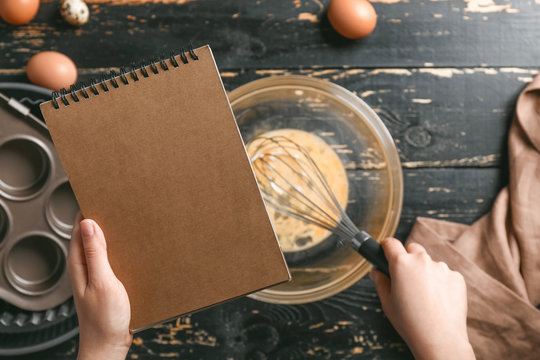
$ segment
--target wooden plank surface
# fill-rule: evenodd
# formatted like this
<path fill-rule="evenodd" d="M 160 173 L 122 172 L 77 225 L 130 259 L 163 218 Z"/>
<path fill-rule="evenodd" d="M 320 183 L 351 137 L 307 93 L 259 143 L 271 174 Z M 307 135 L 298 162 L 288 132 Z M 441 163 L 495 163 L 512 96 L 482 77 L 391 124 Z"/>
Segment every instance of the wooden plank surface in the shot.
<path fill-rule="evenodd" d="M 223 70 L 222 75 L 227 89 L 233 89 L 249 81 L 270 75 L 301 74 L 323 78 L 339 83 L 357 94 L 376 109 L 396 140 L 404 168 L 405 195 L 403 211 L 396 237 L 405 239 L 418 215 L 466 223 L 470 223 L 488 211 L 497 192 L 505 184 L 504 167 L 505 136 L 517 95 L 533 74 L 533 70 L 518 68 L 452 68 L 448 69 L 396 68 L 392 69 L 295 69 Z M 263 304 L 246 298 L 191 316 L 189 323 L 171 324 L 143 333 L 136 339 L 130 355 L 131 359 L 150 359 L 158 357 L 247 359 L 304 358 L 406 359 L 411 357 L 404 344 L 383 316 L 371 282 L 366 279 L 334 298 L 312 304 L 291 307 Z M 39 359 L 45 356 L 62 359 L 74 359 L 77 342 L 73 340 L 48 351 L 23 359 Z M 99 73 L 101 68 L 82 73 L 81 79 L 86 80 Z M 3 75 L 2 80 L 24 80 L 22 74 Z M 429 136 L 411 136 L 420 125 Z M 301 318 L 286 318 L 290 312 L 301 314 Z"/>
<path fill-rule="evenodd" d="M 218 55 L 217 59 L 222 68 L 282 68 L 306 66 L 340 67 L 344 65 L 365 67 L 440 66 L 538 66 L 537 60 L 540 56 L 540 48 L 536 45 L 540 32 L 540 5 L 538 1 L 472 0 L 465 1 L 443 0 L 374 0 L 374 6 L 378 14 L 378 26 L 372 35 L 360 41 L 351 41 L 336 35 L 326 19 L 325 10 L 328 0 L 246 1 L 222 0 L 88 0 L 92 10 L 90 22 L 80 29 L 67 25 L 58 14 L 57 1 L 43 1 L 38 17 L 29 24 L 14 29 L 0 21 L 0 50 L 4 55 L 0 60 L 0 69 L 20 69 L 34 52 L 45 49 L 58 50 L 71 56 L 81 68 L 119 66 L 142 57 L 148 57 L 186 45 L 191 41 L 196 45 L 210 43 Z"/>
<path fill-rule="evenodd" d="M 305 358 L 328 359 L 412 359 L 405 345 L 382 313 L 372 282 L 367 277 L 349 289 L 331 298 L 310 304 L 287 306 L 262 303 L 247 298 L 228 303 L 136 335 L 128 359 L 180 358 L 185 359 L 301 359 Z M 504 184 L 503 172 L 496 168 L 463 168 L 459 169 L 408 169 L 404 171 L 405 189 L 404 210 L 398 233 L 399 237 L 404 238 L 418 215 L 466 223 L 470 223 L 488 211 L 496 193 Z M 74 359 L 76 352 L 77 340 L 72 340 L 46 352 L 24 357 L 25 360 L 52 359 Z"/>
<path fill-rule="evenodd" d="M 506 137 L 517 95 L 539 70 L 540 6 L 539 1 L 497 0 L 373 0 L 379 17 L 377 29 L 370 37 L 359 41 L 345 40 L 334 33 L 324 15 L 327 0 L 256 1 L 204 0 L 86 0 L 92 9 L 91 22 L 80 29 L 70 27 L 58 16 L 58 2 L 44 0 L 37 18 L 27 26 L 11 27 L 0 21 L 0 81 L 25 81 L 24 66 L 34 52 L 49 49 L 64 52 L 74 59 L 80 70 L 80 79 L 85 81 L 105 71 L 184 46 L 192 41 L 195 46 L 209 42 L 212 46 L 226 87 L 230 90 L 264 76 L 291 74 L 313 76 L 335 82 L 354 92 L 375 109 L 395 139 L 404 170 L 405 194 L 401 220 L 396 236 L 405 239 L 418 215 L 470 224 L 488 211 L 497 193 L 506 182 Z M 331 298 L 311 304 L 288 306 L 271 305 L 248 299 L 240 299 L 137 335 L 127 359 L 183 358 L 189 359 L 411 359 L 410 353 L 383 314 L 371 280 L 363 279 L 348 290 Z M 19 359 L 75 359 L 78 340 L 73 339 L 50 350 Z"/>
<path fill-rule="evenodd" d="M 301 70 L 263 69 L 252 71 L 222 71 L 226 88 L 232 89 L 255 79 L 270 75 L 307 75 L 329 80 L 342 86 L 358 95 L 379 114 L 395 141 L 404 168 L 486 167 L 504 165 L 505 147 L 507 129 L 511 120 L 517 95 L 539 70 L 510 67 L 512 68 L 387 68 L 365 69 L 360 68 L 342 69 L 305 69 Z"/>
<path fill-rule="evenodd" d="M 306 75 L 328 80 L 340 85 L 359 96 L 378 113 L 395 140 L 403 168 L 489 167 L 505 164 L 507 130 L 511 120 L 518 94 L 539 70 L 540 66 L 533 69 L 513 67 L 441 68 L 383 68 L 367 69 L 363 68 L 293 69 L 271 69 L 239 70 L 220 68 L 225 87 L 230 91 L 250 81 L 273 75 Z M 104 72 L 118 67 L 86 70 L 80 74 L 80 79 L 86 81 Z M 0 76 L 5 81 L 25 81 L 25 75 L 21 72 Z"/>

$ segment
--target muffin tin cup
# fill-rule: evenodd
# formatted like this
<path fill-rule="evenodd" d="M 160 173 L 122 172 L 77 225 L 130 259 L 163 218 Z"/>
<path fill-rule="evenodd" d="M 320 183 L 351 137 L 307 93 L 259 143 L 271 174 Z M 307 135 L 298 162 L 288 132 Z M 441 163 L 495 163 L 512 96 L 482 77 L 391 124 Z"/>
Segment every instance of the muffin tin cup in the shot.
<path fill-rule="evenodd" d="M 2 170 L 0 174 L 0 195 L 9 199 L 22 201 L 30 199 L 37 195 L 42 191 L 50 176 L 51 170 L 51 158 L 43 143 L 37 139 L 24 135 L 20 135 L 5 139 L 0 145 L 0 169 Z"/>
<path fill-rule="evenodd" d="M 4 101 L 0 99 L 0 272 L 0 298 L 24 310 L 37 311 L 49 309 L 61 304 L 71 297 L 72 293 L 67 271 L 66 261 L 72 224 L 78 210 L 78 206 L 49 135 L 44 127 L 31 118 L 22 116 L 14 110 Z"/>
<path fill-rule="evenodd" d="M 76 214 L 78 210 L 78 204 L 68 181 L 62 181 L 55 186 L 53 191 L 49 195 L 46 202 L 45 213 L 46 218 L 49 225 L 54 232 L 65 239 L 70 239 L 73 226 L 74 214 Z"/>
<path fill-rule="evenodd" d="M 66 258 L 66 249 L 64 244 L 52 238 L 47 233 L 30 233 L 13 242 L 11 247 L 4 252 L 3 267 L 4 274 L 12 287 L 22 294 L 33 296 L 43 295 L 54 290 L 63 274 L 65 270 Z"/>

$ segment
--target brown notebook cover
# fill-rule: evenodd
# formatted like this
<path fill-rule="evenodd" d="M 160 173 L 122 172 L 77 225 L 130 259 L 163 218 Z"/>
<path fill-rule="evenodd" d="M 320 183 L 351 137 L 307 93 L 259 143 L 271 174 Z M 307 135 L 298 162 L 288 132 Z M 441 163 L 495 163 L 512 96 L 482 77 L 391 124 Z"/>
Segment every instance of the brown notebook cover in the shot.
<path fill-rule="evenodd" d="M 270 222 L 209 46 L 194 49 L 195 59 L 186 51 L 187 63 L 179 56 L 164 59 L 166 71 L 160 62 L 145 67 L 148 77 L 140 69 L 105 82 L 109 92 L 99 83 L 95 88 L 100 94 L 94 95 L 91 86 L 75 93 L 77 100 L 70 94 L 56 100 L 42 104 L 41 109 L 70 182 L 84 216 L 96 220 L 106 235 L 111 266 L 129 294 L 131 305 L 131 329 L 136 330 L 289 280 L 290 276 Z"/>

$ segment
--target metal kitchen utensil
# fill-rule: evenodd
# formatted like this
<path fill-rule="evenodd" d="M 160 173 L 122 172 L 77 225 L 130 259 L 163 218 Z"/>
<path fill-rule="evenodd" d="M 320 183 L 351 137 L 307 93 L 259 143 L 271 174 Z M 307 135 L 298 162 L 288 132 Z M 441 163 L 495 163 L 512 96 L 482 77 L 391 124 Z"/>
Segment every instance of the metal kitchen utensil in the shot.
<path fill-rule="evenodd" d="M 35 115 L 39 115 L 38 104 L 50 98 L 50 91 L 33 85 L 14 83 L 0 83 L 0 91 L 5 95 L 0 97 L 0 269 L 3 273 L 0 282 L 0 355 L 18 355 L 42 350 L 63 342 L 78 333 L 77 320 L 65 264 L 72 223 L 78 208 L 44 122 Z"/>
<path fill-rule="evenodd" d="M 384 273 L 388 275 L 388 263 L 380 244 L 366 232 L 357 228 L 340 205 L 322 172 L 306 150 L 296 143 L 283 136 L 264 137 L 260 136 L 250 142 L 257 145 L 250 159 L 262 193 L 266 203 L 281 213 L 318 226 L 334 232 L 343 243 L 350 243 L 355 250 Z"/>

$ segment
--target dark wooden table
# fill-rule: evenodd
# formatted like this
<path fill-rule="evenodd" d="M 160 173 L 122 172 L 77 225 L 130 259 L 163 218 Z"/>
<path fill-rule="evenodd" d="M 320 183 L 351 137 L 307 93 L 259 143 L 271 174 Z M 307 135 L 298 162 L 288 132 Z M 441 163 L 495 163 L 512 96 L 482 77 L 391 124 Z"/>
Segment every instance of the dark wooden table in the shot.
<path fill-rule="evenodd" d="M 540 1 L 510 0 L 375 0 L 374 5 L 378 13 L 378 24 L 374 33 L 366 39 L 355 41 L 346 40 L 335 33 L 326 19 L 327 0 L 254 1 L 210 0 L 90 0 L 91 22 L 79 29 L 70 27 L 60 18 L 57 1 L 43 0 L 39 14 L 30 24 L 16 27 L 0 22 L 0 81 L 26 81 L 24 66 L 32 54 L 44 50 L 58 50 L 70 56 L 80 68 L 80 80 L 86 80 L 103 72 L 183 46 L 191 41 L 194 45 L 211 44 L 226 87 L 231 90 L 249 81 L 270 75 L 299 74 L 328 79 L 353 91 L 375 108 L 395 139 L 404 169 L 405 192 L 404 207 L 397 237 L 405 239 L 418 215 L 469 224 L 488 211 L 497 192 L 506 182 L 506 136 L 517 96 L 540 68 Z M 363 279 L 346 291 L 324 301 L 296 306 L 276 306 L 243 298 L 136 335 L 128 359 L 180 358 L 187 359 L 409 359 L 411 355 L 382 312 L 373 285 L 369 279 Z M 54 348 L 23 359 L 75 359 L 78 340 L 73 339 Z"/>

